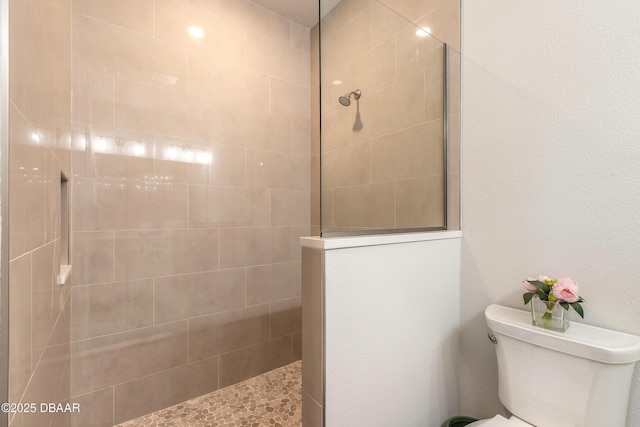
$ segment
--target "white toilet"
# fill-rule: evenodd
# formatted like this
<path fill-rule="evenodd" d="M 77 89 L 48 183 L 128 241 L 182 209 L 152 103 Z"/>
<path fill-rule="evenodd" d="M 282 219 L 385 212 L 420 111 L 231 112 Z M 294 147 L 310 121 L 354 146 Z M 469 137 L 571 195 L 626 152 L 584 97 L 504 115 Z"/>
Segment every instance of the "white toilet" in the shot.
<path fill-rule="evenodd" d="M 499 415 L 493 418 L 470 423 L 467 427 L 514 427 L 518 426 L 557 427 L 625 427 L 630 387 L 635 364 L 640 358 L 640 337 L 574 322 L 565 333 L 549 331 L 533 326 L 529 312 L 491 304 L 485 311 L 486 322 L 493 333 L 499 374 L 499 398 L 508 411 L 514 415 L 507 419 Z"/>

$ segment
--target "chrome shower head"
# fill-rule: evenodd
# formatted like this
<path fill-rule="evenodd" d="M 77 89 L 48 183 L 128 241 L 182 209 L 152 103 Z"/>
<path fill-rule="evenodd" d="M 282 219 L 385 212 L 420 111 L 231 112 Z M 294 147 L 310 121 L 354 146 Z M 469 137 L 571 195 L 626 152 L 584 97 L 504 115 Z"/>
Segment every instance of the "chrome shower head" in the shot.
<path fill-rule="evenodd" d="M 355 91 L 353 91 L 349 93 L 339 97 L 339 101 L 341 105 L 345 106 L 349 106 L 351 103 L 350 99 L 351 95 L 354 95 L 355 100 L 359 99 L 361 95 L 361 91 L 358 89 Z"/>

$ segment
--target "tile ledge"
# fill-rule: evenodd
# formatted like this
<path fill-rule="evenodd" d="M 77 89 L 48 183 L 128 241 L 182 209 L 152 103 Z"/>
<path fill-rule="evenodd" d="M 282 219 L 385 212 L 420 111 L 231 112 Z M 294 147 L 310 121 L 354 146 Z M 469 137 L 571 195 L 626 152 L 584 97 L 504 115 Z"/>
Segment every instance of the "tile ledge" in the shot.
<path fill-rule="evenodd" d="M 370 246 L 415 242 L 436 240 L 453 239 L 462 237 L 462 231 L 433 231 L 429 232 L 404 233 L 390 234 L 384 234 L 357 236 L 333 237 L 326 238 L 320 237 L 301 237 L 300 240 L 302 247 L 326 250 Z"/>

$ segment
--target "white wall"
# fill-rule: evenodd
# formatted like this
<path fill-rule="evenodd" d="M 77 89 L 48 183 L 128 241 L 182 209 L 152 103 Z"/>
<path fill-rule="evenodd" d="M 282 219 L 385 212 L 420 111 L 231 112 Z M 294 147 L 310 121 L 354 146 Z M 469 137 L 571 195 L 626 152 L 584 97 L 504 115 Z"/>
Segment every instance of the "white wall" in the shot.
<path fill-rule="evenodd" d="M 457 330 L 459 319 L 459 270 L 460 238 L 325 250 L 325 401 L 326 427 L 355 426 L 382 427 L 395 426 L 412 427 L 437 426 L 458 411 L 458 399 L 456 373 L 457 349 Z"/>
<path fill-rule="evenodd" d="M 463 238 L 461 276 L 461 344 L 460 383 L 462 412 L 485 418 L 501 409 L 498 399 L 494 349 L 487 339 L 482 309 L 494 302 L 522 308 L 520 281 L 527 275 L 569 276 L 579 281 L 581 294 L 587 301 L 585 322 L 640 335 L 640 56 L 637 51 L 640 44 L 640 3 L 632 1 L 608 2 L 592 0 L 476 0 L 463 2 Z M 635 371 L 627 425 L 640 426 L 640 369 Z"/>

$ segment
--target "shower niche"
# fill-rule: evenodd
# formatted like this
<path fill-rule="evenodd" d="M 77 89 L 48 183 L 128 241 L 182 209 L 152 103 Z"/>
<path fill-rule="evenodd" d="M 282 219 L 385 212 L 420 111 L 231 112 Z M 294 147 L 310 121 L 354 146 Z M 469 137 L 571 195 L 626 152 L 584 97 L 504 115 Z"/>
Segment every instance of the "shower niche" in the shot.
<path fill-rule="evenodd" d="M 459 230 L 459 107 L 460 55 L 454 48 L 431 35 L 429 28 L 419 27 L 379 1 L 359 2 L 344 0 L 334 6 L 321 2 L 322 18 L 312 39 L 312 61 L 319 58 L 318 74 L 312 77 L 312 105 L 319 105 L 319 120 L 312 131 L 312 177 L 316 172 L 320 179 L 312 180 L 312 224 L 318 226 L 319 234 L 326 237 L 345 235 L 414 231 Z"/>

